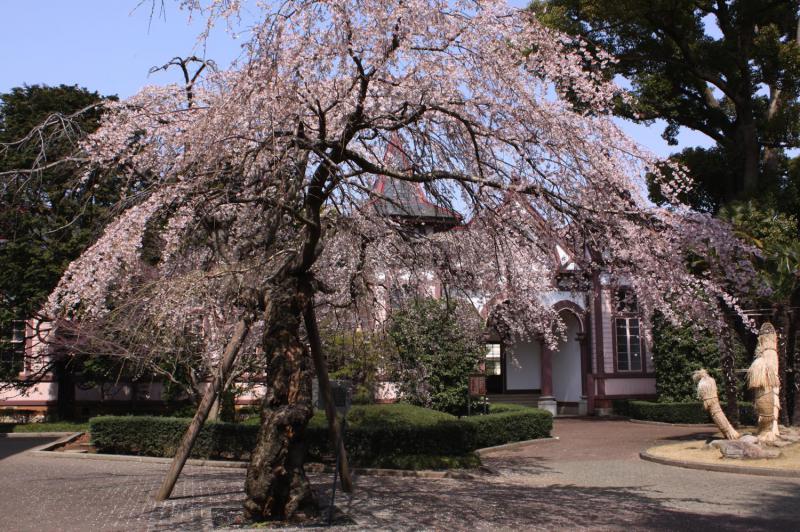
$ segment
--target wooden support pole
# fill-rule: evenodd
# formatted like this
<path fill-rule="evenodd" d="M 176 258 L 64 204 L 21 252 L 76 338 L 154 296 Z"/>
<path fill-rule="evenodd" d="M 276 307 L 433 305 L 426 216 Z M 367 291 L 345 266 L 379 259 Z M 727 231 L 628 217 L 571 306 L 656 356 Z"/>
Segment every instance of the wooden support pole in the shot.
<path fill-rule="evenodd" d="M 168 472 L 155 498 L 159 501 L 166 500 L 171 494 L 179 476 L 189 456 L 201 429 L 207 419 L 217 397 L 222 390 L 229 374 L 232 369 L 240 348 L 250 329 L 250 319 L 243 319 L 236 324 L 233 335 L 226 346 L 222 359 L 215 375 L 205 392 L 200 404 L 177 450 Z"/>
<path fill-rule="evenodd" d="M 309 302 L 304 312 L 304 321 L 310 344 L 310 348 L 316 371 L 319 385 L 319 389 L 325 400 L 325 408 L 332 448 L 337 451 L 339 462 L 339 471 L 343 492 L 352 493 L 353 485 L 343 438 L 341 436 L 341 426 L 335 410 L 335 406 L 326 363 L 323 355 L 319 330 L 313 306 L 313 302 Z"/>

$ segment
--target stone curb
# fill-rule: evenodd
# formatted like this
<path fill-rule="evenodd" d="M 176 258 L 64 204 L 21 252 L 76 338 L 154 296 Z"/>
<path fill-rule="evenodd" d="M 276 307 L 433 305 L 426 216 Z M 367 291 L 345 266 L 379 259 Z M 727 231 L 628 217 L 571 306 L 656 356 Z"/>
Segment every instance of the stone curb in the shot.
<path fill-rule="evenodd" d="M 62 437 L 55 441 L 38 446 L 31 449 L 26 452 L 32 453 L 43 452 L 49 452 L 59 446 L 65 444 L 69 443 L 77 439 L 85 433 L 82 431 L 72 433 L 58 433 L 64 437 Z"/>
<path fill-rule="evenodd" d="M 641 459 L 659 464 L 690 469 L 729 473 L 774 477 L 791 478 L 800 478 L 800 471 L 791 471 L 787 470 L 748 466 L 740 466 L 717 464 L 711 464 L 669 459 L 655 456 L 646 451 L 642 451 L 639 455 Z"/>
<path fill-rule="evenodd" d="M 632 423 L 639 424 L 657 425 L 664 426 L 680 427 L 693 428 L 718 428 L 713 424 L 701 424 L 679 423 L 673 423 L 653 421 L 646 420 L 630 419 L 629 417 L 628 421 Z"/>
<path fill-rule="evenodd" d="M 24 432 L 20 433 L 0 433 L 0 439 L 5 438 L 35 438 L 56 437 L 60 438 L 71 435 L 76 434 L 71 432 Z"/>
<path fill-rule="evenodd" d="M 147 463 L 168 464 L 172 462 L 172 458 L 127 455 L 57 452 L 51 451 L 56 447 L 77 438 L 84 433 L 78 432 L 61 439 L 33 449 L 26 452 L 39 456 L 45 456 L 53 458 L 65 458 L 85 460 L 100 460 Z M 370 476 L 427 478 L 432 479 L 475 479 L 475 474 L 466 472 L 462 470 L 406 470 L 367 468 L 352 468 L 352 474 Z M 244 469 L 248 468 L 248 462 L 198 459 L 188 459 L 186 465 L 193 466 Z M 306 471 L 310 473 L 333 473 L 332 467 L 317 463 L 306 464 Z"/>
<path fill-rule="evenodd" d="M 52 433 L 66 436 L 56 441 L 35 448 L 26 452 L 36 455 L 61 458 L 73 458 L 85 460 L 102 460 L 165 464 L 171 463 L 173 458 L 127 455 L 54 452 L 54 448 L 74 440 L 81 436 L 84 432 L 75 433 Z M 366 468 L 352 468 L 352 474 L 370 476 L 439 479 L 457 479 L 468 480 L 476 478 L 475 474 L 460 470 L 413 470 Z M 247 468 L 249 462 L 220 460 L 190 459 L 185 463 L 192 466 L 243 469 Z M 551 437 L 522 441 L 480 449 L 473 451 L 480 456 L 489 452 L 513 449 L 539 443 L 558 441 L 559 437 Z M 306 465 L 306 471 L 310 473 L 332 473 L 334 468 L 322 464 L 312 463 Z"/>
<path fill-rule="evenodd" d="M 542 443 L 554 441 L 558 441 L 559 437 L 555 436 L 555 437 L 540 438 L 510 443 L 479 449 L 474 452 L 480 456 L 497 451 L 510 450 L 538 443 Z"/>
<path fill-rule="evenodd" d="M 172 458 L 126 455 L 59 452 L 55 452 L 49 449 L 56 446 L 56 442 L 30 451 L 29 453 L 39 456 L 45 456 L 53 458 L 71 458 L 85 460 L 99 460 L 133 462 L 167 464 L 172 463 Z M 185 465 L 208 467 L 233 468 L 239 468 L 243 469 L 247 467 L 247 462 L 215 460 L 195 459 L 188 459 Z"/>

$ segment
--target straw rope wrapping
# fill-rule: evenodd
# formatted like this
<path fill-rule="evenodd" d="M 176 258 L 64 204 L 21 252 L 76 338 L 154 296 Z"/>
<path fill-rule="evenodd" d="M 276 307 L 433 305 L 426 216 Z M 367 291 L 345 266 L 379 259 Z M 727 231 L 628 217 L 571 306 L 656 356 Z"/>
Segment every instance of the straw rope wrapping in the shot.
<path fill-rule="evenodd" d="M 733 427 L 727 419 L 721 407 L 718 397 L 718 392 L 716 382 L 708 373 L 705 369 L 701 369 L 694 372 L 692 377 L 697 386 L 697 392 L 698 396 L 703 402 L 704 409 L 709 413 L 713 421 L 722 433 L 726 439 L 735 440 L 739 438 L 739 434 Z"/>
<path fill-rule="evenodd" d="M 780 383 L 778 371 L 777 334 L 773 326 L 768 322 L 761 326 L 754 360 L 748 371 L 748 387 L 755 390 L 755 405 L 758 416 L 758 441 L 767 442 L 775 441 L 779 436 L 778 417 L 780 406 L 779 396 L 780 388 Z"/>

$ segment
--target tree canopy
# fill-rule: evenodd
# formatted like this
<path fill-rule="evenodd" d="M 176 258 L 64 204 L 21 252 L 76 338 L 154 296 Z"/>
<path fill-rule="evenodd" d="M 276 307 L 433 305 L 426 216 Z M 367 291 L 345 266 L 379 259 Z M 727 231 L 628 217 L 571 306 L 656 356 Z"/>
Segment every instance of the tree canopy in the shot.
<path fill-rule="evenodd" d="M 294 518 L 315 511 L 313 496 L 303 470 L 303 431 L 311 415 L 311 357 L 319 342 L 304 343 L 301 331 L 317 331 L 315 312 L 344 308 L 359 300 L 385 301 L 389 278 L 421 287 L 437 279 L 450 296 L 469 302 L 497 296 L 498 312 L 515 335 L 542 334 L 550 344 L 558 340 L 560 320 L 541 295 L 555 289 L 548 235 L 570 242 L 586 273 L 602 271 L 630 279 L 644 309 L 660 308 L 669 320 L 698 319 L 713 327 L 722 323 L 719 300 L 736 307 L 728 288 L 752 280 L 746 264 L 725 258 L 742 251 L 724 223 L 702 214 L 690 214 L 679 197 L 688 185 L 680 169 L 648 155 L 616 127 L 610 117 L 619 88 L 582 65 L 610 58 L 581 50 L 571 38 L 540 25 L 529 13 L 512 9 L 500 0 L 473 1 L 296 0 L 260 4 L 264 11 L 241 64 L 226 72 L 211 72 L 187 86 L 148 87 L 125 101 L 108 103 L 100 128 L 79 146 L 87 168 L 118 168 L 129 181 L 148 183 L 85 253 L 70 265 L 49 300 L 48 310 L 63 323 L 123 323 L 133 315 L 161 333 L 136 346 L 141 356 L 158 353 L 171 330 L 200 330 L 203 355 L 218 361 L 236 324 L 253 322 L 266 383 L 261 429 L 246 477 L 246 513 L 253 518 Z M 378 176 L 420 185 L 432 200 L 472 221 L 468 226 L 444 232 L 414 234 L 387 209 L 374 209 L 375 201 L 393 201 L 373 186 Z M 235 24 L 239 1 L 212 1 L 203 12 L 211 26 L 223 19 Z M 642 194 L 642 180 L 646 171 L 656 173 L 669 208 L 654 207 Z M 681 260 L 687 248 L 710 256 L 710 275 L 697 280 Z"/>
<path fill-rule="evenodd" d="M 593 51 L 603 49 L 616 58 L 602 66 L 607 77 L 621 76 L 630 82 L 629 98 L 619 98 L 615 111 L 623 117 L 646 123 L 662 118 L 667 124 L 662 136 L 674 145 L 681 126 L 704 133 L 716 143 L 712 148 L 689 148 L 674 156 L 691 170 L 698 186 L 687 198 L 695 207 L 714 212 L 732 200 L 762 199 L 787 212 L 796 211 L 800 203 L 800 178 L 785 150 L 800 146 L 800 41 L 797 4 L 793 1 L 745 0 L 542 0 L 530 5 L 544 23 L 582 39 L 582 45 Z M 654 198 L 663 199 L 655 189 Z"/>

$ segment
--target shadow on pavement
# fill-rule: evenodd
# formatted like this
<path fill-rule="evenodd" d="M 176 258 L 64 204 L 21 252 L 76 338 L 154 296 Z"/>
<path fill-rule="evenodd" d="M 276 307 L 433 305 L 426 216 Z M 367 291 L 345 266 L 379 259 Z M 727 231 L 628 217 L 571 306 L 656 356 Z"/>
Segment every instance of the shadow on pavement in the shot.
<path fill-rule="evenodd" d="M 753 500 L 751 506 L 742 510 L 755 516 L 742 516 L 732 510 L 730 501 L 720 500 L 718 504 L 705 500 L 669 496 L 662 492 L 656 478 L 650 486 L 594 487 L 559 484 L 538 486 L 483 479 L 466 481 L 363 477 L 357 479 L 357 492 L 352 498 L 337 494 L 337 507 L 355 520 L 357 529 L 417 530 L 422 529 L 451 530 L 565 530 L 584 529 L 617 530 L 726 530 L 741 531 L 764 530 L 797 530 L 800 516 L 800 494 L 795 483 L 781 482 L 774 484 L 770 493 Z M 196 496 L 179 496 L 148 508 L 142 517 L 155 525 L 155 530 L 202 529 L 210 525 L 211 507 L 235 512 L 240 506 L 244 494 L 237 489 L 242 479 L 230 476 L 229 482 Z M 330 484 L 320 477 L 313 482 L 318 499 L 322 504 L 330 498 Z M 191 481 L 204 484 L 220 473 L 191 474 Z M 688 509 L 696 504 L 705 505 L 706 510 L 701 512 Z M 743 476 L 741 482 L 746 483 L 748 478 Z"/>
<path fill-rule="evenodd" d="M 347 511 L 363 527 L 378 528 L 467 530 L 472 529 L 507 529 L 526 530 L 540 528 L 548 530 L 601 529 L 618 529 L 719 530 L 793 530 L 798 528 L 798 494 L 787 490 L 787 495 L 753 503 L 783 509 L 769 518 L 734 516 L 720 508 L 720 514 L 705 514 L 670 508 L 667 503 L 687 503 L 692 501 L 649 496 L 648 488 L 626 487 L 585 487 L 570 485 L 526 486 L 515 484 L 477 482 L 449 485 L 430 482 L 426 484 L 419 483 L 406 490 L 390 485 L 362 486 Z M 325 490 L 320 490 L 320 495 L 325 497 Z"/>
<path fill-rule="evenodd" d="M 7 458 L 11 456 L 54 441 L 58 438 L 37 437 L 15 438 L 8 437 L 3 434 L 0 434 L 0 460 Z"/>

